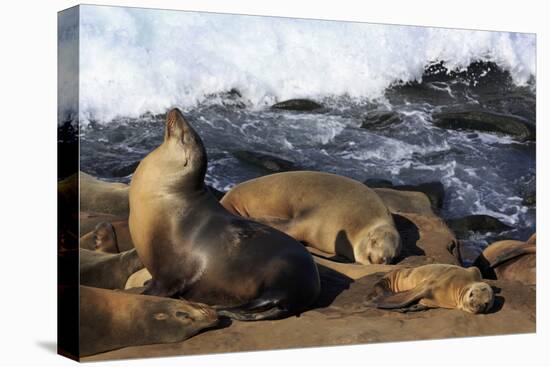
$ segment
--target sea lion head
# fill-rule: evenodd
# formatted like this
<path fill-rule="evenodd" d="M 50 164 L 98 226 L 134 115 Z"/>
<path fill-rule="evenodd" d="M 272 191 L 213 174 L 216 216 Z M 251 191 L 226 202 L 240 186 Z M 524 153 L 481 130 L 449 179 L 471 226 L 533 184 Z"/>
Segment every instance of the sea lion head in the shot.
<path fill-rule="evenodd" d="M 469 285 L 463 290 L 459 308 L 467 312 L 476 314 L 488 312 L 493 306 L 494 300 L 494 294 L 492 288 L 487 283 L 481 282 L 474 282 Z"/>
<path fill-rule="evenodd" d="M 204 304 L 184 301 L 180 301 L 174 306 L 168 308 L 164 307 L 159 307 L 150 314 L 153 323 L 158 324 L 159 328 L 153 328 L 159 332 L 159 339 L 163 342 L 172 342 L 186 339 L 194 335 L 201 330 L 216 325 L 219 320 L 218 315 L 215 310 Z"/>
<path fill-rule="evenodd" d="M 113 253 L 119 253 L 118 243 L 115 230 L 112 224 L 108 222 L 102 222 L 97 224 L 93 232 L 93 238 L 95 246 L 95 250 L 100 252 Z"/>
<path fill-rule="evenodd" d="M 170 161 L 173 167 L 184 175 L 191 175 L 197 178 L 198 181 L 203 181 L 206 172 L 207 158 L 203 142 L 200 137 L 185 118 L 179 109 L 175 108 L 167 112 L 166 119 L 164 141 L 163 145 L 165 145 L 170 153 Z"/>
<path fill-rule="evenodd" d="M 387 225 L 383 225 L 369 232 L 362 240 L 359 246 L 355 259 L 362 264 L 390 264 L 394 258 L 398 256 L 401 248 L 401 240 L 398 232 L 392 227 Z"/>

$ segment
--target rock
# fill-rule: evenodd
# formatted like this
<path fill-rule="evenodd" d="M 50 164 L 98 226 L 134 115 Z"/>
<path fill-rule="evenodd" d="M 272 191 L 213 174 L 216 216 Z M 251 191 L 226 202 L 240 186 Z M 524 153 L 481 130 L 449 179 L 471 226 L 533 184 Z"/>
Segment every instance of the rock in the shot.
<path fill-rule="evenodd" d="M 444 185 L 438 181 L 416 184 L 418 185 L 393 185 L 392 181 L 378 178 L 369 178 L 363 182 L 370 188 L 388 188 L 401 191 L 418 192 L 424 193 L 430 201 L 433 210 L 438 210 L 442 208 L 444 201 L 445 192 Z"/>
<path fill-rule="evenodd" d="M 379 111 L 375 110 L 373 111 L 369 111 L 363 120 L 362 125 L 361 123 L 361 128 L 375 128 L 386 127 L 395 124 L 400 123 L 401 121 L 399 114 L 393 111 Z"/>
<path fill-rule="evenodd" d="M 509 226 L 497 219 L 487 215 L 477 214 L 458 218 L 447 219 L 447 224 L 453 231 L 458 238 L 463 238 L 467 237 L 469 232 L 504 232 L 513 228 Z"/>
<path fill-rule="evenodd" d="M 433 115 L 434 123 L 437 127 L 456 130 L 469 130 L 500 133 L 512 136 L 522 141 L 534 141 L 536 138 L 536 130 L 534 125 L 519 117 L 512 115 L 500 114 L 492 112 L 482 111 L 464 111 L 460 112 L 446 112 L 438 113 Z"/>
<path fill-rule="evenodd" d="M 223 192 L 211 186 L 207 185 L 208 190 L 215 196 L 218 201 L 222 199 L 225 194 L 225 192 Z"/>
<path fill-rule="evenodd" d="M 314 101 L 307 99 L 292 99 L 284 101 L 275 104 L 270 108 L 275 109 L 286 110 L 299 111 L 311 111 L 323 108 L 322 105 Z"/>
<path fill-rule="evenodd" d="M 431 309 L 423 312 L 409 313 L 402 313 L 365 307 L 366 296 L 372 292 L 374 285 L 384 273 L 376 273 L 354 280 L 328 268 L 319 266 L 321 278 L 321 294 L 314 308 L 303 313 L 298 317 L 291 317 L 280 320 L 256 322 L 244 322 L 234 321 L 225 328 L 211 329 L 181 343 L 159 344 L 129 347 L 85 358 L 84 361 L 175 355 L 183 355 L 310 347 L 418 340 L 439 339 L 457 337 L 527 333 L 534 333 L 536 329 L 536 293 L 534 287 L 511 281 L 488 281 L 497 292 L 495 305 L 489 314 L 476 315 L 453 309 Z"/>
<path fill-rule="evenodd" d="M 530 193 L 523 197 L 522 204 L 527 206 L 531 206 L 536 205 L 536 192 Z"/>
<path fill-rule="evenodd" d="M 364 184 L 371 188 L 393 188 L 393 184 L 392 181 L 384 179 L 378 178 L 369 178 L 364 181 Z"/>
<path fill-rule="evenodd" d="M 374 188 L 373 190 L 377 193 L 391 212 L 394 213 L 406 212 L 419 213 L 430 215 L 434 215 L 432 210 L 431 203 L 427 196 L 423 192 L 403 191 L 385 188 Z"/>
<path fill-rule="evenodd" d="M 134 173 L 140 162 L 141 161 L 135 161 L 127 164 L 121 167 L 113 169 L 110 173 L 113 177 L 125 177 L 130 175 Z"/>
<path fill-rule="evenodd" d="M 262 153 L 241 150 L 232 152 L 233 156 L 243 162 L 254 166 L 259 168 L 268 173 L 275 173 L 289 171 L 298 170 L 297 166 L 293 162 L 280 158 L 266 154 Z"/>
<path fill-rule="evenodd" d="M 400 234 L 402 243 L 402 247 L 400 255 L 395 262 L 402 265 L 404 261 L 412 261 L 406 259 L 412 256 L 427 256 L 437 263 L 460 265 L 459 259 L 450 251 L 457 245 L 457 241 L 454 235 L 442 219 L 434 215 L 399 212 L 401 213 L 392 213 L 397 229 Z M 427 259 L 424 263 L 430 263 Z"/>

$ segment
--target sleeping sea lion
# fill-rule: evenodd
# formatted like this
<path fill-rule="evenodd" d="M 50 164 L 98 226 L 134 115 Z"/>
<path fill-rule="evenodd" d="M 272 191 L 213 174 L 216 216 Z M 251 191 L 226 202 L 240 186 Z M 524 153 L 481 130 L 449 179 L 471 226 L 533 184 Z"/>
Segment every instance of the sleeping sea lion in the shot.
<path fill-rule="evenodd" d="M 109 253 L 118 253 L 130 250 L 134 248 L 133 242 L 132 242 L 127 220 L 117 220 L 119 221 L 107 222 L 99 222 L 95 227 L 93 231 L 87 233 L 80 238 L 80 247 L 86 249 Z"/>
<path fill-rule="evenodd" d="M 180 300 L 132 294 L 90 287 L 80 286 L 80 356 L 83 357 L 128 346 L 178 342 L 188 339 L 202 330 L 217 324 L 218 318 L 214 310 L 205 305 Z"/>
<path fill-rule="evenodd" d="M 143 294 L 162 296 L 180 296 L 186 299 L 213 305 L 222 310 L 223 314 L 239 320 L 273 319 L 296 314 L 304 310 L 316 300 L 320 290 L 319 275 L 311 255 L 299 242 L 274 228 L 234 215 L 226 211 L 207 188 L 204 182 L 207 165 L 206 151 L 200 138 L 178 109 L 174 109 L 167 113 L 164 142 L 141 161 L 133 176 L 130 187 L 130 212 L 129 223 L 132 239 L 142 261 L 152 276 Z"/>
<path fill-rule="evenodd" d="M 484 277 L 490 279 L 499 279 L 516 280 L 526 284 L 536 284 L 536 245 L 514 240 L 498 241 L 488 246 L 479 256 L 475 261 L 473 265 L 479 268 Z"/>
<path fill-rule="evenodd" d="M 387 273 L 375 286 L 375 292 L 367 304 L 381 309 L 400 309 L 406 311 L 419 310 L 429 308 L 455 308 L 474 314 L 487 312 L 493 307 L 494 295 L 492 288 L 486 283 L 482 282 L 480 271 L 476 267 L 466 268 L 445 264 L 431 264 L 413 268 L 399 269 Z"/>
<path fill-rule="evenodd" d="M 363 184 L 350 178 L 328 173 L 308 171 L 298 171 L 273 174 L 250 180 L 239 184 L 229 191 L 221 200 L 222 205 L 232 213 L 264 223 L 286 233 L 294 238 L 322 251 L 343 256 L 350 260 L 365 264 L 388 264 L 398 255 L 400 248 L 400 236 L 397 231 L 391 214 L 381 199 L 374 191 Z"/>
<path fill-rule="evenodd" d="M 80 249 L 80 284 L 94 287 L 110 289 L 124 289 L 126 282 L 131 275 L 144 267 L 135 249 L 130 250 L 119 254 L 110 254 L 94 251 L 84 249 Z"/>

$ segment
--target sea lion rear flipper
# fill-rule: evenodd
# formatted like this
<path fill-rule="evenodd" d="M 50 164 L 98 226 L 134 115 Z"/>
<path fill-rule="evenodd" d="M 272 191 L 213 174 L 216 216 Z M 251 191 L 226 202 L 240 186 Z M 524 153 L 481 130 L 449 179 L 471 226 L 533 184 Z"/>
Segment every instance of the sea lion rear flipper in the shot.
<path fill-rule="evenodd" d="M 375 299 L 370 303 L 376 307 L 382 309 L 402 309 L 414 303 L 427 296 L 429 292 L 428 287 L 422 286 L 418 286 L 410 290 L 396 293 L 387 293 L 380 296 Z"/>
<path fill-rule="evenodd" d="M 289 311 L 279 305 L 281 299 L 275 298 L 264 298 L 266 297 L 253 300 L 243 305 L 235 307 L 223 308 L 214 307 L 217 311 L 218 315 L 228 317 L 235 320 L 244 321 L 268 320 L 281 318 L 290 315 Z"/>
<path fill-rule="evenodd" d="M 523 245 L 525 246 L 518 247 L 504 252 L 498 256 L 496 258 L 490 265 L 491 268 L 494 268 L 503 263 L 509 260 L 519 256 L 527 254 L 536 253 L 536 245 Z"/>

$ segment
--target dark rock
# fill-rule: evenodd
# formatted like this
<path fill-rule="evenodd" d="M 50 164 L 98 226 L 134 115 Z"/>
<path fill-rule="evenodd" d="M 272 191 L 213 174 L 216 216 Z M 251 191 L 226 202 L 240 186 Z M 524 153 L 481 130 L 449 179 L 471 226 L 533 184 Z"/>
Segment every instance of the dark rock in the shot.
<path fill-rule="evenodd" d="M 536 192 L 530 194 L 528 194 L 524 197 L 522 201 L 523 205 L 531 206 L 536 205 Z"/>
<path fill-rule="evenodd" d="M 420 192 L 425 194 L 428 198 L 434 210 L 438 210 L 442 208 L 445 194 L 444 185 L 440 182 L 436 181 L 432 182 L 423 183 L 415 185 L 393 185 L 391 181 L 377 178 L 372 178 L 364 181 L 365 184 L 371 188 L 390 188 L 395 190 L 404 191 Z"/>
<path fill-rule="evenodd" d="M 215 196 L 218 201 L 222 199 L 225 194 L 225 192 L 223 192 L 211 186 L 207 185 L 208 190 Z"/>
<path fill-rule="evenodd" d="M 285 101 L 274 104 L 271 108 L 276 109 L 286 110 L 299 111 L 310 111 L 323 108 L 322 105 L 314 101 L 306 99 L 291 99 Z"/>
<path fill-rule="evenodd" d="M 140 162 L 141 161 L 136 161 L 127 164 L 121 167 L 113 169 L 110 173 L 111 173 L 112 177 L 125 177 L 134 173 L 136 169 Z"/>
<path fill-rule="evenodd" d="M 401 122 L 401 120 L 398 113 L 391 111 L 369 111 L 364 119 L 362 123 L 361 128 L 386 127 Z"/>
<path fill-rule="evenodd" d="M 392 181 L 387 180 L 379 178 L 369 178 L 364 181 L 364 184 L 371 188 L 393 188 L 393 184 Z"/>
<path fill-rule="evenodd" d="M 536 130 L 534 125 L 517 116 L 484 111 L 464 111 L 460 112 L 446 112 L 438 113 L 433 115 L 434 123 L 437 127 L 456 130 L 470 130 L 488 132 L 494 132 L 512 136 L 522 141 L 534 141 L 536 138 Z"/>
<path fill-rule="evenodd" d="M 477 232 L 504 232 L 513 228 L 493 217 L 486 215 L 477 214 L 458 218 L 447 219 L 446 221 L 448 225 L 453 231 L 457 237 L 462 238 L 466 237 L 470 231 Z"/>
<path fill-rule="evenodd" d="M 294 162 L 289 161 L 281 158 L 262 153 L 247 151 L 243 150 L 241 151 L 236 151 L 232 152 L 232 155 L 239 160 L 243 162 L 257 167 L 269 173 L 273 173 L 289 171 L 296 170 L 298 169 Z"/>

